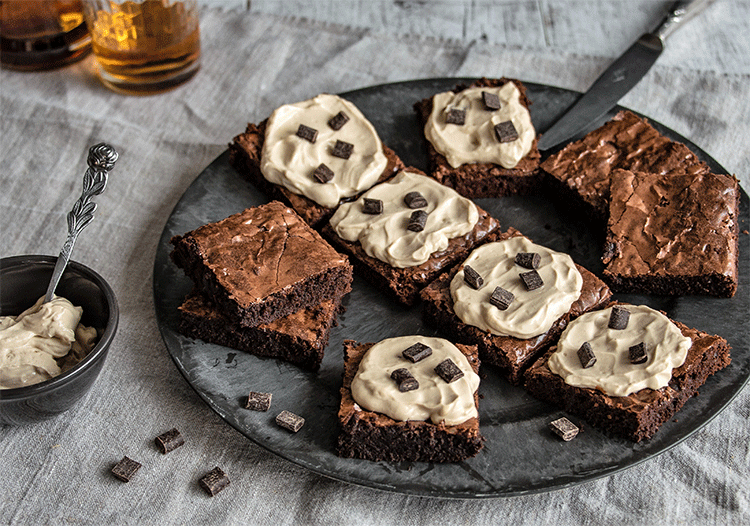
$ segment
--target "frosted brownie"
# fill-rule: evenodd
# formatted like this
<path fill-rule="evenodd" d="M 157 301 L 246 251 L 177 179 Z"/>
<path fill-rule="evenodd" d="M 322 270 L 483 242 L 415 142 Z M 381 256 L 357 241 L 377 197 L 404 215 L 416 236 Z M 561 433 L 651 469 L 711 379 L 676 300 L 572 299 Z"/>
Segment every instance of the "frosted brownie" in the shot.
<path fill-rule="evenodd" d="M 611 173 L 609 215 L 603 260 L 606 265 L 602 276 L 616 292 L 674 295 L 703 294 L 725 297 L 733 297 L 738 285 L 738 222 L 740 193 L 737 180 L 733 176 L 707 173 L 690 174 L 678 173 L 668 175 L 629 171 L 617 169 Z"/>
<path fill-rule="evenodd" d="M 375 184 L 392 176 L 403 164 L 396 154 L 381 142 L 373 126 L 352 103 L 334 95 L 322 94 L 310 100 L 281 106 L 267 119 L 258 124 L 248 124 L 245 132 L 235 137 L 230 146 L 230 163 L 238 172 L 274 199 L 287 203 L 311 226 L 318 227 L 331 215 L 340 202 L 352 199 Z"/>
<path fill-rule="evenodd" d="M 452 345 L 448 340 L 418 336 L 405 336 L 381 341 L 376 344 L 344 341 L 344 375 L 338 416 L 341 428 L 337 450 L 338 456 L 378 461 L 458 462 L 476 455 L 483 446 L 484 439 L 479 430 L 478 410 L 479 362 L 475 346 Z M 449 359 L 453 364 L 444 364 Z"/>
<path fill-rule="evenodd" d="M 470 198 L 491 197 L 530 193 L 538 188 L 543 180 L 539 169 L 540 155 L 537 145 L 538 140 L 527 109 L 531 103 L 526 94 L 526 88 L 520 81 L 506 78 L 492 79 L 481 78 L 470 85 L 459 85 L 451 91 L 434 95 L 416 103 L 414 107 L 426 137 L 430 176 Z"/>
<path fill-rule="evenodd" d="M 252 327 L 275 320 L 307 307 L 319 304 L 326 300 L 340 298 L 351 290 L 352 268 L 345 256 L 338 253 L 291 209 L 276 201 L 248 209 L 220 221 L 208 224 L 181 236 L 174 236 L 171 241 L 174 246 L 171 257 L 177 266 L 183 269 L 208 299 L 233 322 L 245 327 Z"/>

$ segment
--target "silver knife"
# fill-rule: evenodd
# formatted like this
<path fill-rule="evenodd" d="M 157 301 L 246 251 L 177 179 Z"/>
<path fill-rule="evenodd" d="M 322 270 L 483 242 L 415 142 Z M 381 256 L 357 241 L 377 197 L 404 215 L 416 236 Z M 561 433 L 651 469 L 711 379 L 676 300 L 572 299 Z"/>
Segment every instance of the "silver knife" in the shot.
<path fill-rule="evenodd" d="M 543 151 L 548 150 L 583 131 L 587 126 L 607 113 L 631 88 L 637 84 L 655 62 L 663 50 L 665 39 L 684 23 L 711 4 L 715 0 L 689 0 L 675 2 L 664 19 L 653 32 L 643 34 L 632 46 L 609 67 L 565 114 L 544 132 L 538 144 L 539 149 Z"/>

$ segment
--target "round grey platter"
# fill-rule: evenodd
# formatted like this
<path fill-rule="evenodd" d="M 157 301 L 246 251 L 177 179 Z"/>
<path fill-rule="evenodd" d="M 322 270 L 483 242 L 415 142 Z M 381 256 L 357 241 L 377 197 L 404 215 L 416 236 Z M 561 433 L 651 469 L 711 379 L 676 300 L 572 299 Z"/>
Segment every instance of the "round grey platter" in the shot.
<path fill-rule="evenodd" d="M 197 177 L 180 199 L 164 227 L 154 266 L 154 296 L 157 321 L 169 354 L 188 382 L 220 417 L 251 440 L 291 462 L 333 479 L 378 489 L 423 496 L 449 498 L 499 497 L 550 491 L 606 476 L 651 458 L 681 442 L 721 412 L 750 378 L 749 282 L 749 235 L 740 234 L 740 284 L 734 299 L 692 296 L 678 297 L 615 295 L 618 300 L 657 307 L 684 324 L 725 337 L 732 347 L 732 364 L 707 380 L 698 397 L 689 400 L 674 420 L 666 422 L 653 438 L 638 444 L 606 434 L 569 415 L 583 430 L 572 442 L 564 442 L 550 432 L 547 424 L 565 413 L 528 395 L 522 388 L 509 385 L 491 366 L 481 368 L 479 416 L 485 446 L 475 458 L 453 464 L 375 462 L 339 458 L 334 451 L 338 432 L 337 414 L 343 369 L 343 339 L 374 342 L 390 337 L 409 334 L 440 335 L 422 320 L 421 306 L 402 308 L 356 275 L 353 290 L 344 301 L 345 309 L 333 331 L 319 372 L 307 372 L 277 359 L 266 359 L 183 336 L 178 332 L 178 307 L 193 285 L 169 259 L 170 238 L 269 200 L 266 196 L 238 175 L 228 163 L 228 152 L 224 152 Z M 476 200 L 479 205 L 501 221 L 502 228 L 515 227 L 536 242 L 571 255 L 575 261 L 601 276 L 601 242 L 590 225 L 548 195 Z M 341 94 L 360 108 L 378 131 L 383 141 L 409 165 L 425 170 L 428 166 L 423 139 L 412 106 L 416 101 L 473 79 L 423 79 L 376 86 Z M 581 94 L 567 90 L 528 83 L 532 118 L 537 130 L 544 130 Z M 684 138 L 656 122 L 650 121 L 661 133 L 688 146 L 716 172 L 727 173 L 716 161 Z M 273 393 L 273 404 L 268 412 L 253 412 L 243 408 L 250 390 Z M 273 418 L 285 408 L 305 418 L 305 425 L 295 434 L 277 426 Z M 748 228 L 748 194 L 741 192 L 740 230 Z M 614 115 L 618 107 L 589 128 L 598 127 Z"/>

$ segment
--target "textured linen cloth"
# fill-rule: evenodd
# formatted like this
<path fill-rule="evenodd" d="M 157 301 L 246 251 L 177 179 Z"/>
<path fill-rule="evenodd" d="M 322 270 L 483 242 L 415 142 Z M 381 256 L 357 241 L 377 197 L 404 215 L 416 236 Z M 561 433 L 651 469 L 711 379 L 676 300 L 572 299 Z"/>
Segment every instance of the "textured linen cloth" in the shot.
<path fill-rule="evenodd" d="M 165 349 L 155 321 L 151 275 L 158 240 L 171 210 L 190 183 L 248 123 L 261 120 L 280 104 L 301 100 L 323 92 L 342 92 L 386 82 L 435 77 L 507 76 L 584 91 L 613 58 L 564 52 L 559 47 L 530 49 L 478 40 L 460 41 L 395 35 L 364 29 L 237 10 L 202 9 L 201 25 L 203 55 L 201 72 L 185 86 L 159 96 L 129 97 L 110 92 L 93 77 L 94 58 L 59 70 L 39 73 L 0 72 L 0 255 L 57 254 L 66 234 L 65 215 L 78 195 L 88 147 L 103 140 L 116 146 L 121 156 L 103 195 L 97 197 L 97 216 L 78 241 L 72 258 L 97 270 L 112 284 L 121 306 L 120 328 L 102 373 L 84 400 L 59 418 L 32 426 L 0 426 L 0 524 L 500 524 L 750 524 L 750 388 L 746 387 L 718 417 L 673 449 L 616 475 L 545 494 L 481 500 L 446 500 L 405 496 L 345 484 L 320 476 L 279 458 L 245 438 L 213 413 L 181 376 Z M 721 29 L 750 11 L 744 2 L 717 2 L 698 32 L 675 33 L 662 59 L 620 103 L 651 117 L 695 142 L 750 188 L 750 128 L 748 35 L 735 34 L 731 43 Z M 231 479 L 230 488 L 210 499 L 196 482 L 215 466 L 221 466 Z M 186 438 L 186 446 L 163 457 L 153 445 L 153 438 L 176 425 Z M 144 464 L 134 480 L 124 485 L 108 472 L 124 454 Z M 695 44 L 708 36 L 725 40 L 711 47 Z M 713 62 L 717 47 L 731 52 Z"/>

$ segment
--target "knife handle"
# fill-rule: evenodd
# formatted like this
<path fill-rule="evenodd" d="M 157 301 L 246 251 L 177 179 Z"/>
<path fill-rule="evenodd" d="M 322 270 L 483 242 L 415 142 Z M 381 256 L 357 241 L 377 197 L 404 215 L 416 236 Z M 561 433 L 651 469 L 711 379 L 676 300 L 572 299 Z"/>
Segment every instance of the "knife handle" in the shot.
<path fill-rule="evenodd" d="M 715 0 L 681 0 L 674 3 L 671 7 L 666 17 L 652 33 L 663 42 L 669 36 L 679 27 L 709 6 Z"/>

